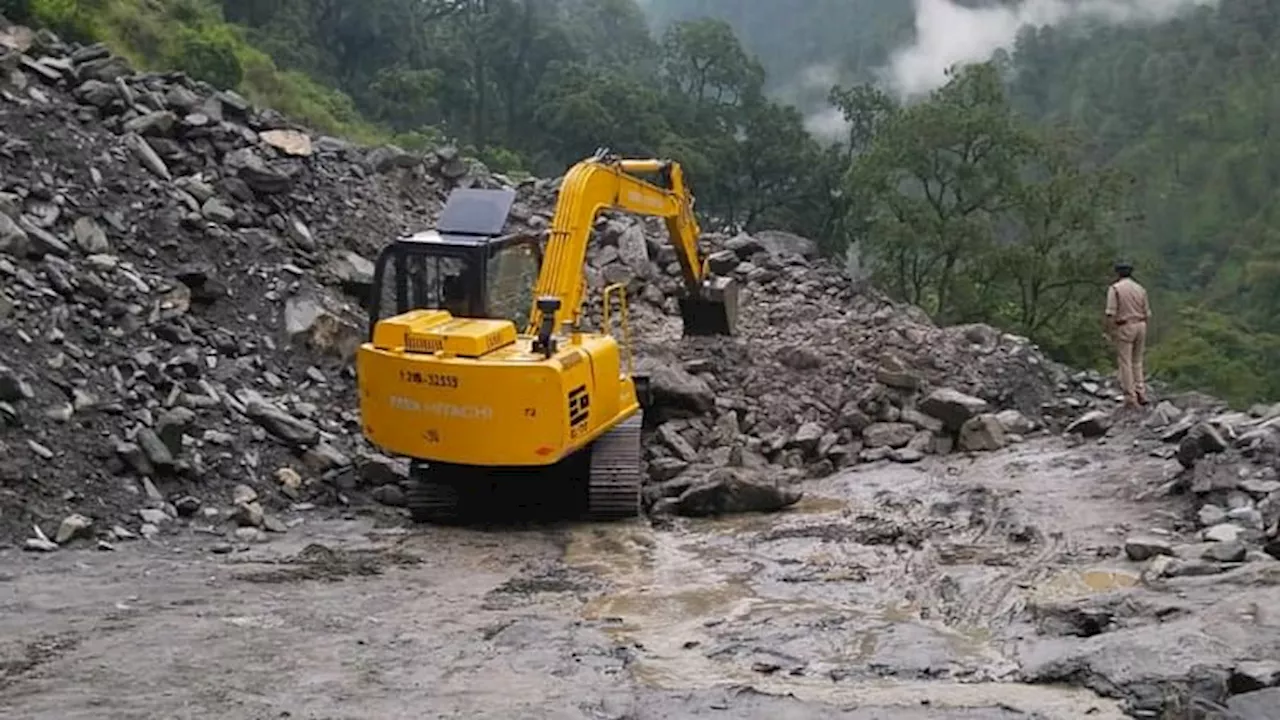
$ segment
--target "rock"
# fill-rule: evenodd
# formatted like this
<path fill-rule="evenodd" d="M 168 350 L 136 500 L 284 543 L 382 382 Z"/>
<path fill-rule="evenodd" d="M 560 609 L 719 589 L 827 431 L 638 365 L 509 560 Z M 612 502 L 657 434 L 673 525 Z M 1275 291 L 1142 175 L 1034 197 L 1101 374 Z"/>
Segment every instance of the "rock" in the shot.
<path fill-rule="evenodd" d="M 1167 401 L 1162 401 L 1156 407 L 1148 420 L 1149 425 L 1155 427 L 1164 427 L 1176 421 L 1182 417 L 1182 411 L 1172 404 Z"/>
<path fill-rule="evenodd" d="M 26 253 L 29 257 L 40 258 L 51 255 L 61 258 L 69 257 L 71 253 L 70 247 L 61 239 L 43 228 L 35 224 L 25 216 L 18 221 L 26 236 Z"/>
<path fill-rule="evenodd" d="M 1180 441 L 1175 457 L 1185 468 L 1191 468 L 1199 460 L 1207 454 L 1223 452 L 1228 448 L 1228 444 L 1216 428 L 1208 423 L 1201 423 L 1194 425 Z"/>
<path fill-rule="evenodd" d="M 1005 447 L 1008 443 L 1003 426 L 995 414 L 983 413 L 966 421 L 960 429 L 957 442 L 960 449 L 967 451 L 993 451 Z"/>
<path fill-rule="evenodd" d="M 322 441 L 303 452 L 303 463 L 312 471 L 318 473 L 325 473 L 337 469 L 345 468 L 352 465 L 352 460 L 344 453 L 329 443 Z"/>
<path fill-rule="evenodd" d="M 872 448 L 900 448 L 905 446 L 916 436 L 916 427 L 906 423 L 875 423 L 865 428 L 862 434 L 867 447 Z"/>
<path fill-rule="evenodd" d="M 313 445 L 319 440 L 319 430 L 315 425 L 307 421 L 296 418 L 281 410 L 261 402 L 254 401 L 248 404 L 245 409 L 246 415 L 276 437 L 290 444 L 301 447 Z"/>
<path fill-rule="evenodd" d="M 173 472 L 175 464 L 175 459 L 172 452 L 154 431 L 148 428 L 141 428 L 138 433 L 136 440 L 151 467 L 161 474 L 169 474 Z"/>
<path fill-rule="evenodd" d="M 250 501 L 246 502 L 237 502 L 234 507 L 232 518 L 240 527 L 261 527 L 265 520 L 265 514 L 263 509 L 257 501 Z"/>
<path fill-rule="evenodd" d="M 288 171 L 282 170 L 270 165 L 251 148 L 243 148 L 228 154 L 224 161 L 226 167 L 236 173 L 237 177 L 244 181 L 255 193 L 263 195 L 274 195 L 288 193 L 293 187 L 293 175 Z"/>
<path fill-rule="evenodd" d="M 195 413 L 188 408 L 178 407 L 163 412 L 156 420 L 156 434 L 168 450 L 171 456 L 177 456 L 183 451 L 183 437 L 194 425 L 196 418 Z"/>
<path fill-rule="evenodd" d="M 1110 414 L 1104 411 L 1098 410 L 1086 413 L 1071 423 L 1066 429 L 1067 434 L 1078 434 L 1088 438 L 1101 437 L 1111 428 L 1112 420 Z"/>
<path fill-rule="evenodd" d="M 80 514 L 72 514 L 63 519 L 55 536 L 56 545 L 64 545 L 74 539 L 88 536 L 92 526 L 92 520 Z"/>
<path fill-rule="evenodd" d="M 283 493 L 295 499 L 298 495 L 303 483 L 302 477 L 292 468 L 285 467 L 277 470 L 274 476 Z"/>
<path fill-rule="evenodd" d="M 29 239 L 24 229 L 7 214 L 0 212 L 0 253 L 6 253 L 17 256 L 26 255 L 29 247 Z"/>
<path fill-rule="evenodd" d="M 1204 550 L 1202 554 L 1202 559 L 1228 563 L 1242 562 L 1245 558 L 1246 553 L 1246 549 L 1244 545 L 1235 541 L 1228 541 L 1215 543 Z"/>
<path fill-rule="evenodd" d="M 252 487 L 245 484 L 237 484 L 232 491 L 232 504 L 237 505 L 246 504 L 254 502 L 258 500 L 258 493 Z"/>
<path fill-rule="evenodd" d="M 791 488 L 782 488 L 772 484 L 740 477 L 735 471 L 728 469 L 715 470 L 705 481 L 690 488 L 678 498 L 675 510 L 680 515 L 698 517 L 750 512 L 768 512 L 777 511 L 796 504 L 804 494 Z"/>
<path fill-rule="evenodd" d="M 385 173 L 397 168 L 410 168 L 422 163 L 422 159 L 394 145 L 386 145 L 369 151 L 366 156 L 366 164 L 377 173 Z"/>
<path fill-rule="evenodd" d="M 907 368 L 899 358 L 892 356 L 888 356 L 882 359 L 881 364 L 877 369 L 876 374 L 877 381 L 888 387 L 911 391 L 917 389 L 921 383 L 921 377 Z"/>
<path fill-rule="evenodd" d="M 393 507 L 404 507 L 407 503 L 407 499 L 403 490 L 399 485 L 387 484 L 374 489 L 372 495 L 375 500 L 381 504 Z"/>
<path fill-rule="evenodd" d="M 1199 509 L 1198 516 L 1199 521 L 1202 526 L 1212 526 L 1226 521 L 1227 517 L 1226 511 L 1216 505 L 1206 504 Z"/>
<path fill-rule="evenodd" d="M 368 260 L 356 253 L 349 251 L 340 251 L 333 256 L 327 266 L 327 270 L 348 293 L 363 300 L 367 299 L 372 287 L 375 268 L 373 262 Z"/>
<path fill-rule="evenodd" d="M 137 511 L 144 523 L 156 526 L 168 523 L 170 519 L 169 515 L 162 510 L 153 508 L 144 508 Z"/>
<path fill-rule="evenodd" d="M 19 377 L 15 371 L 7 367 L 0 365 L 0 401 L 15 402 L 26 400 L 35 396 L 29 384 Z"/>
<path fill-rule="evenodd" d="M 904 408 L 901 413 L 900 421 L 911 424 L 920 429 L 934 434 L 943 432 L 944 427 L 943 422 L 936 418 L 925 414 L 913 408 Z"/>
<path fill-rule="evenodd" d="M 135 133 L 142 136 L 169 136 L 177 122 L 177 117 L 172 111 L 164 110 L 146 113 L 126 122 L 124 126 L 125 133 Z"/>
<path fill-rule="evenodd" d="M 1009 409 L 996 413 L 995 417 L 1006 433 L 1021 435 L 1027 435 L 1035 431 L 1038 427 L 1036 423 L 1017 410 Z"/>
<path fill-rule="evenodd" d="M 304 133 L 292 130 L 269 130 L 259 134 L 260 139 L 265 143 L 287 155 L 299 157 L 310 157 L 313 153 L 313 148 L 310 137 Z"/>
<path fill-rule="evenodd" d="M 787 446 L 796 448 L 807 455 L 815 455 L 819 443 L 825 432 L 820 424 L 809 422 L 802 425 L 789 442 Z"/>
<path fill-rule="evenodd" d="M 698 458 L 698 451 L 680 434 L 677 424 L 669 421 L 658 428 L 657 433 L 662 442 L 682 460 L 688 463 L 695 462 Z"/>
<path fill-rule="evenodd" d="M 989 406 L 986 401 L 948 388 L 941 388 L 930 393 L 920 404 L 919 408 L 921 412 L 941 420 L 946 430 L 954 433 L 959 431 L 966 421 L 981 413 L 987 412 Z"/>
<path fill-rule="evenodd" d="M 838 421 L 838 427 L 848 429 L 856 435 L 860 435 L 866 428 L 872 424 L 871 420 L 859 407 L 856 402 L 848 402 L 841 409 Z"/>
<path fill-rule="evenodd" d="M 0 381 L 0 525 L 21 546 L 31 531 L 4 518 L 63 517 L 68 507 L 92 511 L 95 525 L 138 527 L 133 509 L 148 505 L 140 533 L 152 538 L 180 516 L 196 527 L 235 516 L 249 542 L 286 525 L 266 509 L 289 500 L 344 506 L 370 501 L 395 503 L 408 478 L 407 462 L 366 460 L 352 354 L 366 336 L 373 257 L 393 236 L 432 226 L 448 187 L 512 187 L 517 195 L 505 231 L 542 233 L 553 215 L 556 181 L 502 177 L 450 146 L 412 153 L 396 147 L 365 148 L 296 128 L 279 114 L 175 73 L 135 74 L 104 46 L 63 43 L 45 32 L 28 57 L 0 54 L 8 79 L 31 79 L 0 104 L 6 176 L 0 195 L 0 351 L 11 370 Z M 756 484 L 774 488 L 776 506 L 789 500 L 789 481 L 823 476 L 862 460 L 909 463 L 951 448 L 967 422 L 994 410 L 1007 439 L 1110 400 L 1111 386 L 1091 375 L 1075 377 L 1026 341 L 978 324 L 940 329 L 920 310 L 896 302 L 817 254 L 814 242 L 785 233 L 727 236 L 707 231 L 700 240 L 714 269 L 737 279 L 744 290 L 738 337 L 672 340 L 682 288 L 680 267 L 660 220 L 602 219 L 588 251 L 583 326 L 599 326 L 601 281 L 626 282 L 631 336 L 625 358 L 650 377 L 653 391 L 643 440 L 648 479 L 644 500 L 658 512 L 701 497 L 754 497 Z M 1260 424 L 1174 399 L 1193 417 L 1213 417 L 1234 447 L 1224 461 L 1209 501 L 1240 510 L 1225 494 L 1253 495 L 1256 514 L 1241 511 L 1226 520 L 1247 530 L 1247 543 L 1279 518 L 1264 484 L 1241 486 L 1234 451 L 1265 460 L 1280 440 Z M 227 505 L 233 487 L 254 482 L 265 497 Z M 991 445 L 984 419 L 982 443 L 966 438 L 961 445 Z M 707 471 L 731 470 L 734 481 Z"/>
<path fill-rule="evenodd" d="M 899 448 L 890 450 L 888 457 L 893 461 L 904 464 L 911 464 L 923 460 L 925 453 L 918 449 L 909 447 Z"/>
<path fill-rule="evenodd" d="M 822 365 L 821 358 L 814 349 L 806 347 L 790 346 L 784 346 L 776 352 L 775 357 L 779 363 L 793 370 L 802 371 L 819 369 Z"/>
<path fill-rule="evenodd" d="M 1227 699 L 1226 708 L 1231 717 L 1243 720 L 1277 720 L 1280 716 L 1280 687 L 1273 687 L 1233 696 Z"/>
<path fill-rule="evenodd" d="M 236 211 L 216 196 L 205 201 L 201 208 L 201 214 L 206 218 L 212 221 L 224 224 L 229 224 L 235 220 L 236 216 Z"/>
<path fill-rule="evenodd" d="M 81 217 L 73 224 L 73 233 L 77 246 L 84 252 L 88 254 L 106 253 L 109 249 L 109 243 L 105 232 L 91 217 Z"/>
<path fill-rule="evenodd" d="M 767 252 L 776 255 L 795 255 L 805 258 L 811 259 L 817 256 L 818 250 L 817 244 L 811 240 L 789 232 L 772 230 L 755 233 L 754 242 Z"/>
<path fill-rule="evenodd" d="M 118 99 L 119 95 L 115 85 L 94 79 L 89 79 L 80 85 L 74 90 L 73 94 L 80 102 L 100 108 L 106 108 Z"/>
<path fill-rule="evenodd" d="M 311 297 L 294 297 L 287 301 L 285 309 L 285 333 L 292 341 L 304 343 L 309 348 L 345 359 L 354 358 L 355 351 L 366 337 L 360 327 L 327 310 L 319 301 Z"/>
<path fill-rule="evenodd" d="M 1248 693 L 1267 688 L 1280 686 L 1280 661 L 1271 660 L 1241 662 L 1233 669 L 1230 684 L 1233 691 L 1239 693 Z"/>
<path fill-rule="evenodd" d="M 1203 532 L 1203 536 L 1206 541 L 1222 543 L 1237 543 L 1243 531 L 1239 526 L 1228 523 L 1223 523 L 1207 529 Z"/>
<path fill-rule="evenodd" d="M 128 134 L 125 139 L 127 144 L 144 167 L 159 177 L 165 180 L 172 180 L 173 176 L 165 163 L 151 146 L 137 134 Z"/>
<path fill-rule="evenodd" d="M 45 537 L 27 539 L 24 544 L 24 550 L 34 552 L 53 552 L 59 549 L 58 545 Z"/>
<path fill-rule="evenodd" d="M 677 408 L 699 414 L 708 412 L 714 404 L 715 395 L 703 379 L 694 377 L 679 367 L 669 366 L 658 366 L 651 371 L 650 380 L 655 405 Z"/>
<path fill-rule="evenodd" d="M 659 483 L 668 481 L 678 476 L 689 467 L 689 462 L 675 457 L 660 457 L 650 461 L 648 465 L 648 475 L 651 480 Z"/>
<path fill-rule="evenodd" d="M 1161 538 L 1146 536 L 1134 536 L 1125 540 L 1124 549 L 1126 555 L 1131 561 L 1142 562 L 1158 555 L 1173 555 L 1173 548 L 1171 543 Z"/>
<path fill-rule="evenodd" d="M 174 502 L 174 506 L 177 512 L 179 517 L 190 518 L 195 516 L 201 509 L 203 504 L 200 499 L 193 496 L 188 495 L 180 498 Z"/>

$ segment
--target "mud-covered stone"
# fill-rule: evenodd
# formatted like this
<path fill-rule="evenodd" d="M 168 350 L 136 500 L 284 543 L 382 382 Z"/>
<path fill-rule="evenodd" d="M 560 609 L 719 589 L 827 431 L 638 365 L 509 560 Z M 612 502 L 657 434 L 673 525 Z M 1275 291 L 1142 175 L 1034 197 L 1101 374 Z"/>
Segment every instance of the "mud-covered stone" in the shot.
<path fill-rule="evenodd" d="M 780 510 L 795 504 L 803 497 L 802 491 L 788 487 L 782 487 L 758 478 L 746 477 L 743 472 L 725 468 L 715 471 L 705 480 L 689 488 L 676 500 L 675 511 L 681 515 L 698 517 L 751 512 L 766 512 Z"/>
<path fill-rule="evenodd" d="M 1078 434 L 1088 438 L 1103 436 L 1112 427 L 1113 421 L 1110 413 L 1101 410 L 1097 410 L 1086 413 L 1075 420 L 1065 429 L 1068 434 Z"/>
<path fill-rule="evenodd" d="M 969 419 L 961 426 L 957 441 L 961 450 L 970 451 L 993 451 L 1004 447 L 1009 443 L 1003 425 L 994 414 L 984 413 Z"/>
<path fill-rule="evenodd" d="M 1163 538 L 1148 536 L 1134 536 L 1125 540 L 1124 549 L 1126 555 L 1131 561 L 1142 562 L 1159 555 L 1165 555 L 1170 556 L 1174 555 L 1172 543 Z"/>
<path fill-rule="evenodd" d="M 958 432 L 965 422 L 971 418 L 988 410 L 989 406 L 986 401 L 950 388 L 940 388 L 930 393 L 920 405 L 920 410 L 925 413 L 941 420 L 948 431 Z"/>

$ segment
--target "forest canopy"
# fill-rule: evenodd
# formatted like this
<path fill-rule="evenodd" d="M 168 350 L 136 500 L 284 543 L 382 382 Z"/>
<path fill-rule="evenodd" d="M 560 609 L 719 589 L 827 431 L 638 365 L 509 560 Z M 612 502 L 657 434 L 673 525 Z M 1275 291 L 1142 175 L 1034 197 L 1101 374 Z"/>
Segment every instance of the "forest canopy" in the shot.
<path fill-rule="evenodd" d="M 451 141 L 503 172 L 555 175 L 602 145 L 627 154 L 669 156 L 685 164 L 710 228 L 785 228 L 812 237 L 834 255 L 855 244 L 882 288 L 924 307 L 940 321 L 984 321 L 1030 336 L 1062 361 L 1105 368 L 1109 360 L 1098 317 L 1112 260 L 1133 259 L 1156 307 L 1150 368 L 1176 385 L 1211 390 L 1240 404 L 1280 395 L 1280 219 L 1280 29 L 1280 6 L 1261 0 L 1232 0 L 1150 27 L 1030 28 L 988 63 L 959 70 L 931 96 L 905 106 L 869 82 L 892 49 L 911 37 L 911 5 L 897 0 L 810 0 L 777 4 L 733 0 L 354 0 L 0 0 L 0 12 L 10 19 L 40 23 L 71 39 L 104 41 L 142 67 L 173 68 L 242 93 L 325 132 L 413 147 Z M 840 136 L 814 137 L 805 122 L 815 104 L 834 109 Z"/>

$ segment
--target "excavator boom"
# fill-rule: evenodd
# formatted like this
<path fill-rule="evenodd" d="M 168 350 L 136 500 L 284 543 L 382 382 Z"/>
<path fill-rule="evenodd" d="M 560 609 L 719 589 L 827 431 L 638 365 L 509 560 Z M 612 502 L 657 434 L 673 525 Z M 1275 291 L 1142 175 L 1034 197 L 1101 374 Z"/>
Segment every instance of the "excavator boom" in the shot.
<path fill-rule="evenodd" d="M 551 326 L 557 329 L 578 325 L 585 292 L 583 269 L 592 228 L 600 211 L 615 210 L 663 219 L 678 258 L 685 284 L 685 292 L 680 301 L 685 335 L 733 335 L 736 326 L 737 286 L 730 278 L 711 278 L 705 258 L 699 252 L 700 227 L 693 212 L 694 199 L 687 186 L 680 165 L 672 161 L 651 159 L 624 159 L 603 150 L 573 166 L 563 179 L 541 270 L 536 285 L 527 334 L 534 334 L 544 321 L 541 299 L 554 298 L 559 300 Z M 641 179 L 636 174 L 658 174 L 662 180 L 662 186 Z"/>

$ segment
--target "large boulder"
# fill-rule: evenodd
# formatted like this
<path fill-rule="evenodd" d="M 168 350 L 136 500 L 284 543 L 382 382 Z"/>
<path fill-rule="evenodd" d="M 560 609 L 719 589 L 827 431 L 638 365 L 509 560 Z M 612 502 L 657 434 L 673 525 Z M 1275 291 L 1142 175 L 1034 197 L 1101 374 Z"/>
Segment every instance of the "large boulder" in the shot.
<path fill-rule="evenodd" d="M 941 420 L 946 430 L 954 433 L 959 431 L 966 421 L 989 410 L 989 405 L 985 400 L 948 388 L 940 388 L 930 393 L 920 404 L 919 409 L 926 414 Z"/>

